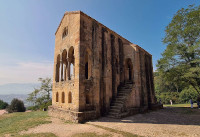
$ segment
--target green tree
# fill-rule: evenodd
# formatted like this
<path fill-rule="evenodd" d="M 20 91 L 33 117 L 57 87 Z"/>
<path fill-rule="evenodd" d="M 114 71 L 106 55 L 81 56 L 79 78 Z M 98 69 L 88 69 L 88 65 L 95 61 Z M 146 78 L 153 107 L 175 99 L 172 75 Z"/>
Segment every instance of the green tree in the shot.
<path fill-rule="evenodd" d="M 190 98 L 191 99 L 195 102 L 197 100 L 198 96 L 198 94 L 192 86 L 188 87 L 190 88 L 186 88 L 180 93 L 179 98 L 179 99 L 181 103 L 189 103 Z"/>
<path fill-rule="evenodd" d="M 167 49 L 163 52 L 162 57 L 158 62 L 157 66 L 158 68 L 158 72 L 162 77 L 163 81 L 167 82 L 166 83 L 165 85 L 169 84 L 175 87 L 176 91 L 180 91 L 185 88 L 192 86 L 196 92 L 200 95 L 200 6 L 196 7 L 195 8 L 192 4 L 186 9 L 183 8 L 177 12 L 170 23 L 166 28 L 165 33 L 166 31 L 166 35 L 164 39 L 163 38 L 163 43 L 167 45 Z"/>
<path fill-rule="evenodd" d="M 11 102 L 12 103 L 8 106 L 7 110 L 9 113 L 16 112 L 25 112 L 26 108 L 25 109 L 24 105 L 23 101 L 22 101 L 18 99 L 14 98 Z"/>
<path fill-rule="evenodd" d="M 51 106 L 51 100 L 52 102 L 51 96 L 52 86 L 52 82 L 51 78 L 40 78 L 38 79 L 41 83 L 41 84 L 40 88 L 35 88 L 33 92 L 29 94 L 28 99 L 27 97 L 27 101 L 33 103 L 34 106 L 32 107 L 30 108 L 34 110 L 41 108 L 39 109 L 47 109 L 50 104 Z"/>
<path fill-rule="evenodd" d="M 0 109 L 5 109 L 8 105 L 8 103 L 7 103 L 2 100 L 0 100 Z"/>

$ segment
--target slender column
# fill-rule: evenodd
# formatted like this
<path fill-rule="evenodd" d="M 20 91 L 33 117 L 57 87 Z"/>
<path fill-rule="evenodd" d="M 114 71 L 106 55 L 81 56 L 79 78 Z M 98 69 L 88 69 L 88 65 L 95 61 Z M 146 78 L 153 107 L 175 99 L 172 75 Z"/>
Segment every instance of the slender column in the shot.
<path fill-rule="evenodd" d="M 60 60 L 59 71 L 59 81 L 62 81 L 62 60 Z"/>
<path fill-rule="evenodd" d="M 67 71 L 66 73 L 67 69 L 67 60 L 64 64 L 64 81 L 66 81 L 67 77 Z"/>
<path fill-rule="evenodd" d="M 63 60 L 61 63 L 61 81 L 63 81 Z"/>
<path fill-rule="evenodd" d="M 68 61 L 67 70 L 68 80 L 72 79 L 70 77 L 70 59 L 68 57 L 67 63 Z"/>

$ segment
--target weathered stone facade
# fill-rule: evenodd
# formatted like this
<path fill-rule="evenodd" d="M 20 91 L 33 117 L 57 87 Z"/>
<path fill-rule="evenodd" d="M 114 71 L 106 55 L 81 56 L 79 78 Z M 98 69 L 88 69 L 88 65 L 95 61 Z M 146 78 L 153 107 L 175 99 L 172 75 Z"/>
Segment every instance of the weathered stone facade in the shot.
<path fill-rule="evenodd" d="M 127 40 L 97 21 L 80 11 L 73 12 L 66 12 L 63 17 L 61 22 L 55 34 L 55 44 L 54 67 L 53 86 L 52 101 L 52 105 L 49 109 L 49 113 L 50 115 L 77 122 L 82 122 L 86 120 L 93 119 L 102 116 L 109 116 L 118 118 L 136 113 L 141 112 L 160 107 L 156 102 L 153 79 L 152 57 L 153 56 L 137 45 L 133 44 Z"/>

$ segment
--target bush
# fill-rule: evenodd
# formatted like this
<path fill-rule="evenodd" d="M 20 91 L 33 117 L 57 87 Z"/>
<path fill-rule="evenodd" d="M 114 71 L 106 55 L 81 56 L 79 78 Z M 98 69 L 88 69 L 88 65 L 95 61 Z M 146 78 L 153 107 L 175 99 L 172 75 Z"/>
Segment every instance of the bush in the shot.
<path fill-rule="evenodd" d="M 179 103 L 179 92 L 164 92 L 159 95 L 161 96 L 156 95 L 158 96 L 156 96 L 158 101 L 161 100 L 163 104 L 169 104 L 171 99 L 173 103 Z"/>
<path fill-rule="evenodd" d="M 183 103 L 189 103 L 189 100 L 192 99 L 194 103 L 195 101 L 196 103 L 198 96 L 198 94 L 193 87 L 188 87 L 190 88 L 185 88 L 185 89 L 181 91 L 179 98 L 180 102 Z"/>
<path fill-rule="evenodd" d="M 26 109 L 35 111 L 40 109 L 41 110 L 46 110 L 44 111 L 48 110 L 48 106 L 52 105 L 52 101 L 49 101 L 45 102 L 40 105 L 30 106 Z"/>
<path fill-rule="evenodd" d="M 46 110 L 44 111 L 48 110 L 48 106 L 52 105 L 52 101 L 51 100 L 47 102 L 46 102 L 41 105 L 40 104 L 40 109 L 42 110 Z"/>
<path fill-rule="evenodd" d="M 9 107 L 8 105 L 7 111 L 10 113 L 15 112 L 25 112 L 26 109 L 25 109 L 23 101 L 22 101 L 18 99 L 14 98 L 11 103 Z"/>
<path fill-rule="evenodd" d="M 8 105 L 8 103 L 7 103 L 2 100 L 0 100 L 0 109 L 5 109 Z"/>

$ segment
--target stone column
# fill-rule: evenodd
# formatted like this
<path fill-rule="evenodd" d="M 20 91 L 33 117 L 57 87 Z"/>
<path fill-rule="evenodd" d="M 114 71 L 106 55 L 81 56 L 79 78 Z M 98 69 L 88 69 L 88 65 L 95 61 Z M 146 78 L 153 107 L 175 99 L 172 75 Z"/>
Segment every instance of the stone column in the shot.
<path fill-rule="evenodd" d="M 61 61 L 61 81 L 63 81 L 63 61 Z"/>
<path fill-rule="evenodd" d="M 70 59 L 68 57 L 68 61 L 66 62 L 68 62 L 67 69 L 67 76 L 68 80 L 72 79 L 70 77 Z"/>
<path fill-rule="evenodd" d="M 62 81 L 62 60 L 60 60 L 59 71 L 59 81 Z"/>

